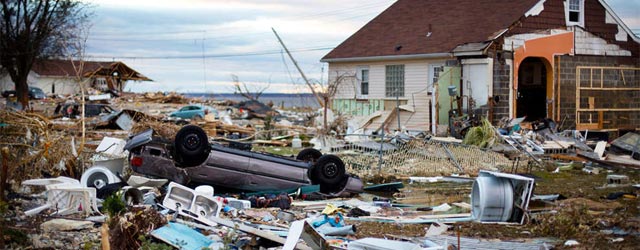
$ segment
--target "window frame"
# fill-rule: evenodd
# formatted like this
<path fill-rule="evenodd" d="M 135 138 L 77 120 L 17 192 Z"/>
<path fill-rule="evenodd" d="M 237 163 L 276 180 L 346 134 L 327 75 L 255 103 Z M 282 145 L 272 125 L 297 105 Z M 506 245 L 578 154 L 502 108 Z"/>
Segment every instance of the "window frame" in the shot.
<path fill-rule="evenodd" d="M 564 2 L 565 12 L 565 17 L 566 25 L 569 26 L 579 26 L 584 28 L 585 5 L 585 0 L 567 0 Z M 571 17 L 572 13 L 577 13 L 577 16 L 578 20 L 576 21 L 571 20 Z M 577 1 L 577 11 L 574 7 L 576 7 L 576 5 L 571 2 L 576 1 Z"/>
<path fill-rule="evenodd" d="M 359 97 L 364 98 L 368 97 L 369 93 L 370 79 L 370 70 L 368 66 L 362 66 L 358 68 L 358 89 L 357 89 Z M 364 72 L 366 71 L 366 82 L 365 80 L 365 76 Z"/>
<path fill-rule="evenodd" d="M 405 89 L 405 75 L 406 73 L 404 64 L 395 64 L 391 65 L 385 65 L 385 97 L 404 97 Z M 396 92 L 399 88 L 401 91 Z"/>
<path fill-rule="evenodd" d="M 440 75 L 444 72 L 445 64 L 444 62 L 440 62 L 436 63 L 430 63 L 429 65 L 427 85 L 428 89 L 429 92 L 433 92 L 435 87 L 435 85 L 440 78 Z"/>

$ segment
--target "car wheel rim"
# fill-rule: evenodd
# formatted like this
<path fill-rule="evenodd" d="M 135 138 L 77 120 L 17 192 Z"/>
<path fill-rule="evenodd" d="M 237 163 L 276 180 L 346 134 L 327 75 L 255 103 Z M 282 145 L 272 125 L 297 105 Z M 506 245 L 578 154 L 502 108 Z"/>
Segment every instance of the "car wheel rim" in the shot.
<path fill-rule="evenodd" d="M 334 164 L 327 164 L 326 166 L 325 164 L 324 170 L 325 176 L 330 177 L 330 178 L 335 176 L 336 175 L 338 170 L 337 171 L 337 166 Z"/>
<path fill-rule="evenodd" d="M 101 180 L 95 180 L 93 183 L 94 187 L 98 189 L 100 189 L 105 186 L 106 186 L 106 184 L 104 180 L 100 179 Z"/>
<path fill-rule="evenodd" d="M 185 140 L 183 144 L 187 149 L 192 150 L 197 149 L 200 143 L 200 140 L 197 135 L 191 134 L 187 136 L 186 136 Z"/>

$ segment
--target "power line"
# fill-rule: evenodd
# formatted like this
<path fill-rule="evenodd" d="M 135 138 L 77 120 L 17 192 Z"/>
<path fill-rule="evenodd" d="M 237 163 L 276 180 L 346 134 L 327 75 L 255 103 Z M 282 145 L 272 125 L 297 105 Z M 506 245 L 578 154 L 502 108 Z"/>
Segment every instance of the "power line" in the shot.
<path fill-rule="evenodd" d="M 363 10 L 375 8 L 384 6 L 389 4 L 391 2 L 382 2 L 378 3 L 371 3 L 353 7 L 337 9 L 308 15 L 299 15 L 287 17 L 284 18 L 293 18 L 299 20 L 312 19 L 315 17 L 331 16 L 335 16 L 351 12 L 360 12 Z M 98 37 L 104 36 L 119 35 L 127 36 L 146 35 L 161 35 L 184 34 L 210 32 L 215 33 L 215 31 L 227 30 L 232 29 L 237 29 L 234 27 L 222 27 L 224 28 L 190 30 L 172 31 L 150 32 L 140 32 L 136 31 L 132 33 L 123 33 L 122 31 L 106 32 L 93 32 Z"/>
<path fill-rule="evenodd" d="M 101 41 L 112 41 L 135 42 L 143 42 L 164 41 L 187 41 L 202 40 L 202 37 L 186 38 L 170 38 L 162 39 L 158 38 L 146 39 L 139 39 L 117 38 L 107 38 L 93 37 L 89 37 L 88 40 Z M 269 32 L 255 32 L 251 33 L 245 33 L 233 35 L 219 36 L 210 36 L 204 37 L 204 39 L 211 40 L 215 40 L 225 38 L 242 37 L 258 35 L 269 34 Z M 201 33 L 206 33 L 205 31 Z"/>
<path fill-rule="evenodd" d="M 129 59 L 133 60 L 138 59 L 191 59 L 214 58 L 237 57 L 266 55 L 279 54 L 279 51 L 260 51 L 256 52 L 252 52 L 231 54 L 219 54 L 197 55 L 171 56 L 105 56 L 95 56 L 89 55 L 88 58 L 111 59 Z M 309 48 L 305 49 L 291 50 L 293 52 L 306 52 L 315 51 L 330 50 L 335 47 L 323 47 L 321 48 Z"/>

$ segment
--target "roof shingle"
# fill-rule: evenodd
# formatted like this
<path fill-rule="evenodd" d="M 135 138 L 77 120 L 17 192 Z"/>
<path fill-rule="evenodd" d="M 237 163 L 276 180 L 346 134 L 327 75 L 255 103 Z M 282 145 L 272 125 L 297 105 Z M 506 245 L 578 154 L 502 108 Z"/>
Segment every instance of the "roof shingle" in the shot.
<path fill-rule="evenodd" d="M 372 20 L 325 56 L 322 60 L 345 58 L 426 54 L 450 52 L 458 45 L 475 42 L 483 42 L 493 39 L 492 35 L 507 28 L 514 23 L 536 4 L 539 0 L 426 0 L 399 0 Z"/>

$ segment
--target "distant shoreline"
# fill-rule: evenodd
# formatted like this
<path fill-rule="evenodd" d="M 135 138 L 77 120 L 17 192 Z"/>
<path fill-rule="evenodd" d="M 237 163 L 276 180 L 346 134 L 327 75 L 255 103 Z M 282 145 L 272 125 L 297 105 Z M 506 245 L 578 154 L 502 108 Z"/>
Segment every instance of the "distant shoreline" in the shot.
<path fill-rule="evenodd" d="M 294 94 L 286 93 L 262 93 L 258 100 L 264 103 L 272 102 L 276 106 L 282 106 L 286 108 L 292 108 L 296 107 L 301 108 L 306 107 L 315 108 L 319 108 L 320 106 L 317 102 L 313 94 L 309 93 L 298 93 Z M 186 97 L 193 98 L 201 98 L 219 100 L 243 101 L 247 99 L 238 94 L 228 93 L 179 93 Z"/>

